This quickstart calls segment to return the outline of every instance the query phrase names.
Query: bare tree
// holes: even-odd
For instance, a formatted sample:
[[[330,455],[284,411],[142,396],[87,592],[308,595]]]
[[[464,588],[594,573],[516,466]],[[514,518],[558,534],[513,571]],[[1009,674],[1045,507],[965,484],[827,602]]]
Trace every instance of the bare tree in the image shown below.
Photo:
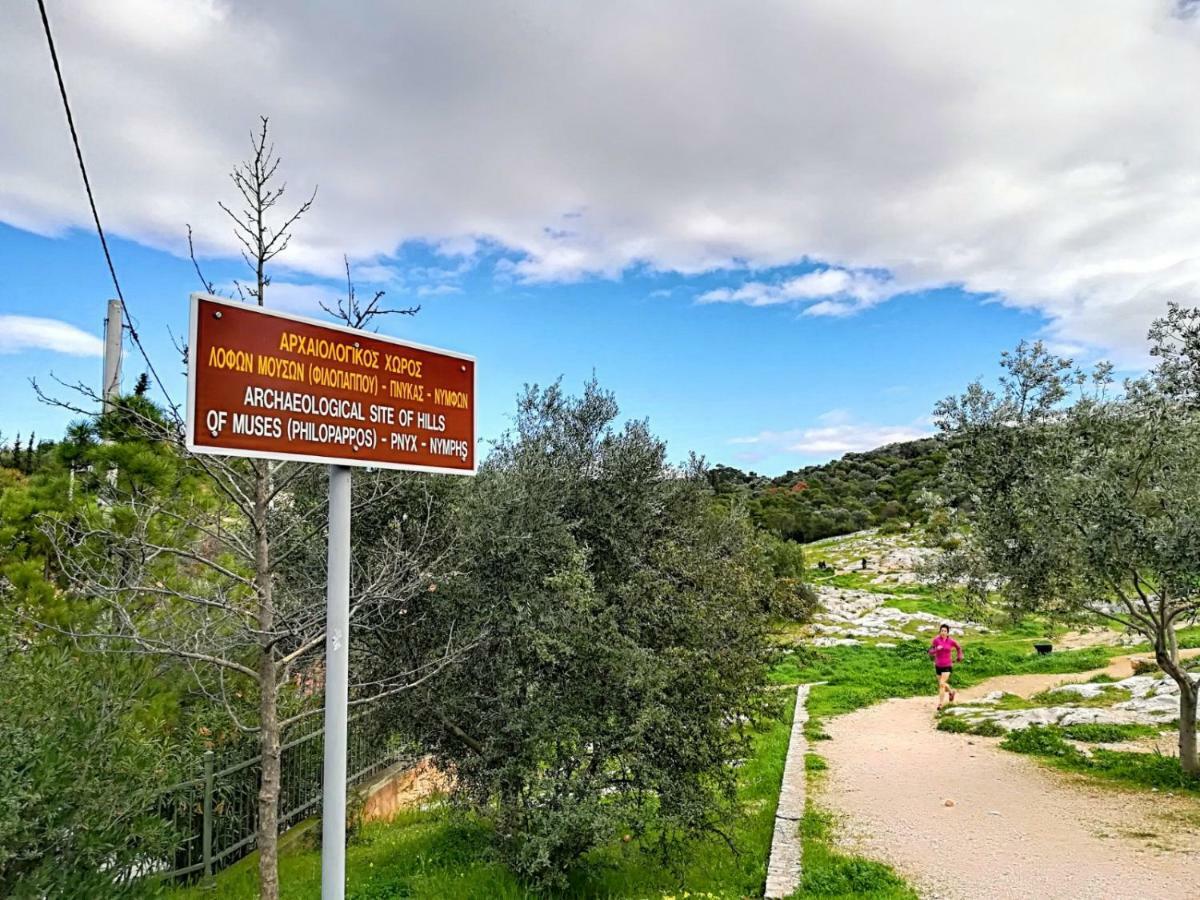
[[[323,469],[311,465],[187,454],[177,410],[164,417],[142,397],[127,397],[102,422],[102,429],[125,426],[165,453],[174,468],[166,482],[127,465],[103,487],[103,500],[82,514],[46,522],[56,565],[70,589],[99,606],[84,626],[56,627],[75,637],[99,640],[109,651],[163,655],[190,667],[204,691],[226,711],[239,730],[256,735],[262,759],[257,829],[261,897],[278,897],[277,845],[282,736],[289,726],[324,709],[320,691],[294,689],[297,680],[320,686],[325,617],[324,531],[327,496]],[[378,472],[357,480],[354,510],[396,510],[400,496],[412,514],[377,522],[364,553],[355,553],[351,625],[369,621],[373,627],[402,628],[425,593],[453,568],[454,536],[428,504],[422,513],[419,482]],[[252,155],[230,175],[242,201],[238,209],[219,204],[233,224],[251,280],[234,283],[239,297],[263,307],[271,284],[268,264],[288,247],[292,229],[310,209],[316,192],[288,214],[276,212],[286,190],[277,180],[280,160],[269,141],[267,118],[252,138]],[[352,650],[352,672],[362,670],[365,676],[351,686],[352,704],[370,703],[421,683],[450,662],[461,649],[451,629],[448,642],[398,670]],[[382,293],[364,306],[356,300],[347,262],[348,296],[333,313],[358,328],[385,312],[379,305]],[[192,260],[206,291],[215,287],[204,277],[193,251]]]
[[[358,299],[357,292],[353,281],[348,257],[344,256],[344,262],[346,274],[346,296],[339,299],[333,307],[321,301],[320,306],[322,310],[353,328],[364,329],[374,325],[376,319],[386,315],[414,316],[420,312],[421,305],[401,309],[389,309],[382,306],[381,302],[385,295],[385,291],[381,290],[375,292],[371,300],[364,303]]]

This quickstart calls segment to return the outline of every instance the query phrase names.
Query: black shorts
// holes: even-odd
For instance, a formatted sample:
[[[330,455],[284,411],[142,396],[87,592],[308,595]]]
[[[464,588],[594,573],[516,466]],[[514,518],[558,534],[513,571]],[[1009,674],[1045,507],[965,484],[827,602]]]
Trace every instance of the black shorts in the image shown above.
[[[946,674],[952,672],[952,666],[935,666],[935,671],[937,675]]]

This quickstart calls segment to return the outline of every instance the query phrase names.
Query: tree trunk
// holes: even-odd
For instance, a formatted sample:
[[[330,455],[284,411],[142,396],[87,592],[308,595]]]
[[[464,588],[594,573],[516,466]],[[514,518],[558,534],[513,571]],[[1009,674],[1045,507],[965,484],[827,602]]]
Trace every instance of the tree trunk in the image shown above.
[[[261,783],[258,799],[258,822],[257,839],[259,854],[260,897],[264,900],[277,900],[279,895],[278,872],[278,804],[280,792],[280,741],[278,711],[278,696],[274,644],[270,636],[274,628],[273,581],[270,566],[270,545],[267,531],[271,480],[271,469],[268,460],[255,461],[255,500],[254,519],[255,541],[255,577],[258,605],[258,625],[262,644],[258,669],[260,712]]]
[[[1188,679],[1190,687],[1181,684],[1179,745],[1181,765],[1184,771],[1200,777],[1200,761],[1197,750],[1197,695],[1200,685]]]
[[[1193,680],[1179,662],[1176,637],[1173,625],[1168,624],[1163,639],[1156,641],[1156,660],[1160,667],[1178,686],[1180,690],[1179,748],[1181,766],[1184,772],[1194,775],[1200,775],[1200,760],[1197,753],[1197,702],[1200,691],[1200,681]]]
[[[279,895],[278,874],[278,803],[280,791],[281,759],[274,658],[270,649],[265,649],[262,655],[259,668],[260,688],[260,714],[261,783],[258,798],[258,834],[260,893],[261,900],[277,900]]]

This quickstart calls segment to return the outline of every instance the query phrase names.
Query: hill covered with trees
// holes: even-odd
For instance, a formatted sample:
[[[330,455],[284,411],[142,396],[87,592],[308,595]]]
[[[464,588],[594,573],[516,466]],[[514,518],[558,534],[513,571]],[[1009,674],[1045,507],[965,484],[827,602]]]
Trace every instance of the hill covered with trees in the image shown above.
[[[943,438],[930,438],[895,444],[860,453],[850,453],[828,463],[806,467],[772,478],[722,465],[713,467],[708,474],[714,489],[727,503],[742,498],[756,523],[784,539],[806,542],[878,526],[898,529],[925,519],[926,513],[920,497],[936,485],[948,458],[949,445]]]

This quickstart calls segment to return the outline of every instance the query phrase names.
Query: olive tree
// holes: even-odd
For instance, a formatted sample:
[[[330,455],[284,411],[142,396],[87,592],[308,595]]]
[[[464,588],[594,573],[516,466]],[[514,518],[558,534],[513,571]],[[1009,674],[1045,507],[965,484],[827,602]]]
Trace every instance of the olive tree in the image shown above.
[[[456,776],[456,799],[492,823],[499,850],[521,876],[544,885],[562,885],[571,864],[590,849],[629,832],[666,854],[685,836],[721,832],[734,799],[734,759],[747,755],[741,724],[758,711],[764,672],[764,596],[772,589],[768,554],[741,513],[718,509],[699,465],[680,470],[666,465],[664,445],[639,421],[618,428],[615,399],[592,382],[580,397],[569,397],[557,386],[529,389],[520,400],[514,429],[500,440],[460,499],[464,568],[436,591],[437,613],[426,618],[426,644],[443,643],[446,623],[457,622],[479,637],[474,647],[437,679],[400,699],[421,738]]]
[[[1039,344],[1022,344],[1001,359],[1004,374],[996,391],[974,382],[963,395],[942,401],[935,410],[941,429],[958,437],[949,469],[955,493],[964,498],[959,508],[969,524],[961,547],[947,555],[947,573],[966,578],[980,596],[996,591],[1012,610],[1041,612],[1061,617],[1096,616],[1120,624],[1150,641],[1158,664],[1180,690],[1179,751],[1183,770],[1200,774],[1196,743],[1198,679],[1186,670],[1178,652],[1176,630],[1200,616],[1200,420],[1179,384],[1187,336],[1180,323],[1196,321],[1177,312],[1152,330],[1153,352],[1163,361],[1153,373],[1114,389],[1110,366],[1103,364],[1087,374]]]

